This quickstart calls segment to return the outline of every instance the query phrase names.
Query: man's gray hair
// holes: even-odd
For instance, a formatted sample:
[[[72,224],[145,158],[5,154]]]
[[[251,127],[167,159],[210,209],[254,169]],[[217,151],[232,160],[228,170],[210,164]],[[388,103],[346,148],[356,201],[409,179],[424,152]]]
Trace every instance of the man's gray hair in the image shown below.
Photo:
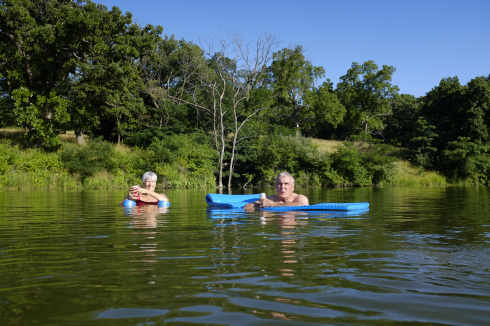
[[[280,173],[279,173],[275,180],[275,185],[277,185],[280,178],[285,177],[289,177],[291,178],[291,182],[293,186],[295,183],[294,178],[290,173],[286,172],[282,172]]]
[[[157,181],[157,175],[153,172],[149,171],[145,173],[144,173],[142,177],[142,180],[143,184],[145,183],[147,179],[149,179]]]

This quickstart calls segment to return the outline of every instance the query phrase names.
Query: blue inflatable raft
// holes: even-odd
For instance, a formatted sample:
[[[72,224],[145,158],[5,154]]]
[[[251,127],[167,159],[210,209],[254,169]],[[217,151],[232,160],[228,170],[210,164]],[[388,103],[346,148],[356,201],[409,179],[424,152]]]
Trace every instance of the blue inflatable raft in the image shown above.
[[[264,207],[263,210],[272,211],[308,211],[319,210],[323,211],[332,210],[342,211],[365,210],[369,209],[369,203],[365,202],[358,202],[356,203],[321,203],[312,205],[296,206],[284,206]],[[210,207],[221,208],[242,209],[247,204],[256,201],[260,198],[260,194],[242,195],[235,195],[213,194],[208,193],[206,196],[206,202]]]

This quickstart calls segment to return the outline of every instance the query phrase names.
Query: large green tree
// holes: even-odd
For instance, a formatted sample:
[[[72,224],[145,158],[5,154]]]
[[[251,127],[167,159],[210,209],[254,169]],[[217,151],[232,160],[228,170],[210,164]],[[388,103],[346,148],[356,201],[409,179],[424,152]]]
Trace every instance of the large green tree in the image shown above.
[[[145,126],[152,128],[162,128],[174,132],[184,132],[190,129],[206,127],[206,119],[202,117],[211,113],[208,107],[200,104],[202,96],[201,82],[208,79],[208,75],[212,73],[208,66],[202,49],[193,43],[182,40],[176,40],[174,36],[164,38],[160,40],[154,54],[145,58],[142,62],[146,92],[148,96],[150,109],[147,119],[141,120]]]
[[[386,141],[398,146],[407,146],[410,140],[413,136],[413,134],[417,127],[417,122],[420,115],[420,110],[422,102],[422,98],[417,98],[408,94],[395,94],[392,100],[391,106],[392,108],[392,114],[386,117],[385,122],[386,126],[383,135]]]
[[[273,61],[270,67],[271,82],[274,94],[275,105],[275,110],[273,119],[296,130],[296,134],[299,135],[302,125],[305,120],[309,120],[318,113],[316,109],[320,110],[320,102],[324,100],[328,102],[329,99],[325,98],[331,96],[324,90],[318,90],[315,86],[315,82],[320,78],[324,77],[325,71],[323,67],[319,66],[315,66],[305,58],[301,45],[293,49],[285,48],[273,54]],[[310,105],[308,99],[317,104]],[[323,97],[319,102],[318,97]],[[315,92],[316,96],[310,93]]]
[[[367,61],[361,64],[354,62],[345,75],[340,77],[340,81],[337,85],[337,91],[342,103],[347,109],[346,119],[344,120],[343,127],[344,136],[361,133],[365,137],[369,135],[378,134],[382,133],[385,126],[384,118],[392,113],[391,102],[394,96],[398,91],[398,87],[391,84],[392,76],[396,69],[391,66],[383,65],[382,69],[378,68],[374,61]]]
[[[482,182],[487,182],[483,176],[488,176],[488,167],[484,167],[488,159],[488,153],[490,101],[490,89],[488,85],[488,79],[484,77],[478,77],[472,80],[466,85],[461,85],[457,77],[441,79],[440,84],[427,93],[421,114],[426,118],[428,124],[432,126],[437,135],[432,142],[438,154],[434,156],[433,166],[447,175],[458,179],[465,178],[473,178]]]
[[[70,75],[71,86],[70,97],[73,105],[70,112],[72,120],[70,125],[79,136],[83,131],[87,131],[116,139],[120,143],[121,137],[138,127],[147,114],[147,107],[144,100],[146,94],[145,85],[142,78],[144,69],[143,63],[147,57],[153,56],[161,38],[160,35],[163,29],[159,26],[148,25],[142,28],[132,22],[132,17],[130,13],[123,15],[117,7],[113,7],[111,11],[102,6],[96,6],[92,3],[88,3],[84,8],[85,20],[76,22],[79,26],[83,26],[89,31],[85,37],[86,42],[90,44],[82,57],[78,58],[76,71]],[[101,123],[105,128],[104,133],[99,132]]]
[[[64,0],[55,1],[33,0],[10,0],[1,2],[0,21],[0,72],[3,77],[0,81],[2,90],[7,94],[9,105],[16,123],[28,129],[28,139],[31,145],[44,145],[52,146],[58,143],[57,135],[62,129],[63,124],[69,121],[68,100],[62,95],[67,87],[67,77],[76,69],[76,57],[79,53],[79,43],[76,26],[65,26],[64,17],[79,9],[81,2]]]
[[[88,1],[60,0],[12,0],[0,2],[0,59],[3,63],[0,67],[0,86],[7,95],[9,107],[12,111],[13,122],[28,129],[28,140],[31,145],[54,146],[59,142],[57,135],[68,128],[75,130],[81,140],[84,130],[95,129],[101,119],[109,121],[115,120],[114,126],[115,132],[119,135],[126,129],[129,118],[144,110],[143,102],[140,97],[143,88],[136,62],[153,48],[157,36],[161,31],[161,27],[156,28],[149,26],[143,29],[131,22],[131,14],[122,15],[120,10],[116,6],[109,12],[106,7]]]
[[[333,90],[331,83],[328,80],[317,88],[307,91],[304,98],[305,108],[299,112],[302,127],[301,128],[305,136],[314,137],[331,137],[333,134],[335,129],[343,120],[346,113],[346,109],[342,104]]]

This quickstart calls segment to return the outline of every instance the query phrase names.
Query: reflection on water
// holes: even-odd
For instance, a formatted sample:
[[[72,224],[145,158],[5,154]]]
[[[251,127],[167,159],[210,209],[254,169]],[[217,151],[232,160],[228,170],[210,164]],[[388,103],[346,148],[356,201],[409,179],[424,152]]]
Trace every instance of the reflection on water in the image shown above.
[[[168,207],[159,207],[156,205],[148,205],[144,206],[124,207],[126,214],[133,217],[130,223],[131,227],[138,228],[155,228],[159,226],[157,217],[162,214],[168,213],[169,209]]]
[[[143,206],[127,209],[116,205],[124,195],[119,192],[0,192],[0,258],[0,325],[90,325],[158,325],[162,324],[257,325],[487,325],[490,312],[490,237],[489,196],[487,188],[424,188],[420,189],[311,189],[307,194],[312,203],[370,201],[370,210],[362,212],[297,212],[252,212],[208,209],[204,201],[205,191],[168,191],[172,207]]]

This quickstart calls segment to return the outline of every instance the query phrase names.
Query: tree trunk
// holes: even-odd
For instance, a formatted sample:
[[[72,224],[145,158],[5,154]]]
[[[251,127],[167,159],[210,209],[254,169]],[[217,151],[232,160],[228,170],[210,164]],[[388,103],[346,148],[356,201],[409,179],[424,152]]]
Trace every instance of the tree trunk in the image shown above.
[[[85,141],[83,133],[81,129],[82,128],[75,128],[75,130],[76,140],[77,144],[81,146],[85,144]]]

